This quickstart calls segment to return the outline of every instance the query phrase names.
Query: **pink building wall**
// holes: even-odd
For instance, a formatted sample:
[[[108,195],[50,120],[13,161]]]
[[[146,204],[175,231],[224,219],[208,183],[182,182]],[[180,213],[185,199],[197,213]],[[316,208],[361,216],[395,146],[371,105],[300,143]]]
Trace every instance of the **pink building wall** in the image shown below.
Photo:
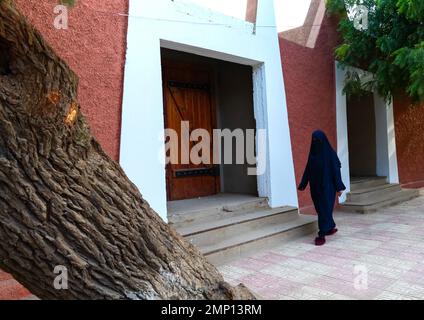
[[[80,77],[79,98],[83,112],[87,117],[94,134],[108,154],[115,160],[119,160],[120,125],[126,41],[128,0],[105,1],[101,0],[77,0],[77,6],[70,10],[69,30],[58,30],[54,28],[53,23],[55,16],[53,9],[58,0],[16,0],[18,7],[41,32],[57,52]],[[331,143],[336,149],[336,119],[334,58],[333,51],[338,42],[337,22],[325,17],[314,48],[309,48],[286,39],[280,34],[281,57],[283,65],[296,179],[299,184],[307,160],[311,133],[318,128],[326,132]],[[396,138],[400,180],[405,186],[416,187],[424,187],[424,138],[424,105],[412,109],[408,100],[404,98],[396,98],[394,102]],[[31,294],[14,281],[10,276],[0,271],[0,299],[18,299]],[[299,192],[299,202],[303,212],[313,212],[309,191]]]
[[[59,0],[16,0],[17,7],[27,16],[29,20],[44,36],[47,41],[78,75],[80,79],[79,86],[79,100],[83,112],[88,119],[93,133],[107,153],[115,160],[119,160],[120,126],[124,69],[126,46],[126,39],[128,4],[128,0],[115,0],[111,1],[97,0],[76,0],[76,6],[69,10],[69,30],[57,30],[53,23],[55,18],[54,7],[58,4]]]
[[[403,186],[409,188],[417,188],[424,187],[424,102],[420,105],[412,105],[411,101],[405,97],[395,97],[394,102],[395,132],[396,136],[397,154],[400,181]]]
[[[311,135],[314,130],[320,129],[326,132],[332,146],[336,148],[337,135],[336,120],[335,81],[335,61],[333,52],[338,42],[337,25],[336,21],[325,17],[319,32],[314,48],[309,48],[283,38],[285,34],[280,34],[280,43],[288,110],[296,180],[298,184],[300,182],[309,152]],[[308,189],[298,193],[300,206],[303,212],[314,212],[312,201]]]
[[[55,18],[54,7],[58,4],[58,0],[15,0],[18,8],[26,15],[29,20],[44,36],[47,41],[79,76],[79,100],[83,112],[87,118],[94,134],[108,154],[115,160],[119,160],[120,126],[126,41],[127,17],[116,13],[126,14],[128,10],[128,0],[115,0],[111,1],[95,0],[77,0],[76,6],[69,10],[69,30],[56,30],[53,23]],[[32,295],[9,275],[0,270],[0,300],[20,299],[27,298]]]
[[[305,47],[304,37],[308,35],[307,27],[295,29],[288,32],[280,34],[280,43],[289,117],[290,130],[296,178],[298,184],[303,173],[309,151],[311,133],[318,128],[326,132],[331,143],[336,149],[337,132],[336,121],[334,49],[337,45],[340,38],[337,32],[337,20],[325,17],[321,26],[317,40],[314,48]],[[395,97],[394,105],[395,128],[398,166],[400,182],[404,187],[415,188],[424,187],[424,104],[413,106],[407,97]],[[298,193],[301,210],[306,213],[314,212],[313,205],[308,191]]]

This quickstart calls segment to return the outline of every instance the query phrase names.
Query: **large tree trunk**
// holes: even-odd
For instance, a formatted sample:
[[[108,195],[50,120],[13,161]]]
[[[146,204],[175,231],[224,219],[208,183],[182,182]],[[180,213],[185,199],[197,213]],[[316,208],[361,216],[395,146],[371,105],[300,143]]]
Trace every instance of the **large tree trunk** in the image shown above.
[[[0,0],[0,267],[11,274],[34,294],[43,299],[240,299],[254,298],[244,286],[232,287],[225,282],[217,270],[194,248],[158,217],[118,165],[106,155],[91,134],[77,102],[77,77],[43,40],[40,34],[31,27],[9,0]],[[53,285],[56,275],[53,271],[56,266],[66,266],[69,278],[68,290],[56,290]]]

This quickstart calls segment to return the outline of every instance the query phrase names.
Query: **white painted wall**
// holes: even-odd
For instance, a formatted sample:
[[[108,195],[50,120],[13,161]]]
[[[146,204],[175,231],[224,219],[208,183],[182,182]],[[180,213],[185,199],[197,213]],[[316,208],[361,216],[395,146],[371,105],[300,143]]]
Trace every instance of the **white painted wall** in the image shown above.
[[[378,93],[374,92],[374,101],[376,120],[376,135],[377,157],[377,176],[385,176],[388,178],[388,182],[393,183],[399,183],[398,166],[396,152],[396,145],[394,121],[393,108],[393,102],[386,102]]]
[[[339,199],[339,202],[342,203],[346,201],[346,196],[350,189],[349,149],[348,140],[347,113],[347,101],[346,97],[343,93],[344,84],[345,76],[345,71],[340,68],[337,61],[335,65],[336,85],[336,117],[337,133],[337,152],[342,165],[341,171],[342,179],[347,189]]]
[[[374,101],[376,121],[376,133],[377,159],[377,176],[387,176],[389,183],[399,183],[398,167],[397,160],[394,122],[393,107],[392,102],[388,103],[376,92],[374,92]],[[337,133],[338,153],[342,166],[342,178],[346,185],[347,190],[339,200],[342,202],[346,201],[346,195],[350,190],[349,154],[347,120],[347,101],[346,97],[343,93],[344,84],[347,70],[340,69],[338,61],[335,63],[336,85]],[[373,75],[363,70],[354,69],[360,73],[362,81],[368,81]]]
[[[128,48],[125,71],[121,142],[121,164],[129,177],[140,189],[144,197],[163,219],[167,220],[165,175],[163,129],[164,129],[160,50],[161,46],[168,48],[252,66],[261,72],[254,72],[255,96],[255,117],[257,121],[257,128],[267,128],[267,169],[264,175],[258,177],[260,195],[269,197],[271,207],[286,205],[298,206],[296,187],[289,130],[286,101],[277,31],[275,27],[275,14],[272,0],[259,0],[258,9],[257,24],[266,27],[258,28],[255,34],[253,24],[217,13],[184,0],[130,0],[127,43]]]
[[[223,14],[241,19],[244,19],[246,15],[247,0],[194,0],[187,0],[189,1]]]

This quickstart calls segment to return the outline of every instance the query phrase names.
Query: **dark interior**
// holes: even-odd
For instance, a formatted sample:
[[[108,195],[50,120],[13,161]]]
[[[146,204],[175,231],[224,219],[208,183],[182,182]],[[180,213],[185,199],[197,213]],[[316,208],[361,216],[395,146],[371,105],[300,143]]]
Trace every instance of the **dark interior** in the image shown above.
[[[349,95],[347,102],[348,132],[349,154],[349,159],[350,175],[353,177],[357,177],[376,176],[376,123],[373,93],[364,93],[360,95]]]

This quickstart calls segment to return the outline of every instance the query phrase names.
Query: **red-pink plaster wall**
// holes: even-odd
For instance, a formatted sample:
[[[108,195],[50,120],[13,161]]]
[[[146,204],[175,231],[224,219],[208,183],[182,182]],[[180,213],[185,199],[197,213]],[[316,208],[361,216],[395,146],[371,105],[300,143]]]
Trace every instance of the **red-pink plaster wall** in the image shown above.
[[[79,76],[79,100],[83,112],[89,120],[92,131],[107,153],[117,161],[119,157],[120,127],[124,67],[126,46],[127,17],[114,14],[116,13],[128,13],[128,0],[115,0],[111,1],[97,0],[77,0],[77,6],[70,10],[68,30],[55,30],[53,23],[55,16],[53,9],[58,4],[58,0],[16,0],[17,6],[43,35],[48,42]],[[10,300],[28,298],[31,294],[10,276],[0,270],[0,300]]]
[[[128,0],[115,0],[111,1],[97,0],[76,0],[76,6],[69,10],[69,30],[57,30],[53,23],[56,15],[53,11],[59,0],[16,0],[17,6],[43,35],[47,41],[80,77],[79,88],[79,100],[83,112],[88,119],[92,130],[95,136],[109,155],[117,161],[119,157],[120,127],[124,68],[126,45],[127,17],[118,13],[128,14]]]
[[[415,188],[424,187],[424,103],[420,105],[412,105],[409,99],[405,97],[396,97],[394,100],[394,111],[397,154],[400,182],[404,187]]]
[[[280,35],[280,44],[288,108],[289,122],[296,178],[297,183],[299,183],[308,157],[312,131],[319,129],[325,131],[333,147],[336,148],[337,135],[336,120],[335,85],[335,59],[333,53],[338,41],[337,26],[336,22],[325,17],[316,44],[315,48],[308,48],[287,40]],[[299,203],[304,212],[314,212],[308,188],[303,192],[299,192]]]
[[[0,270],[0,301],[5,300],[14,300],[27,299],[31,297],[31,293],[26,289],[19,284],[18,282],[14,280],[12,276]]]

